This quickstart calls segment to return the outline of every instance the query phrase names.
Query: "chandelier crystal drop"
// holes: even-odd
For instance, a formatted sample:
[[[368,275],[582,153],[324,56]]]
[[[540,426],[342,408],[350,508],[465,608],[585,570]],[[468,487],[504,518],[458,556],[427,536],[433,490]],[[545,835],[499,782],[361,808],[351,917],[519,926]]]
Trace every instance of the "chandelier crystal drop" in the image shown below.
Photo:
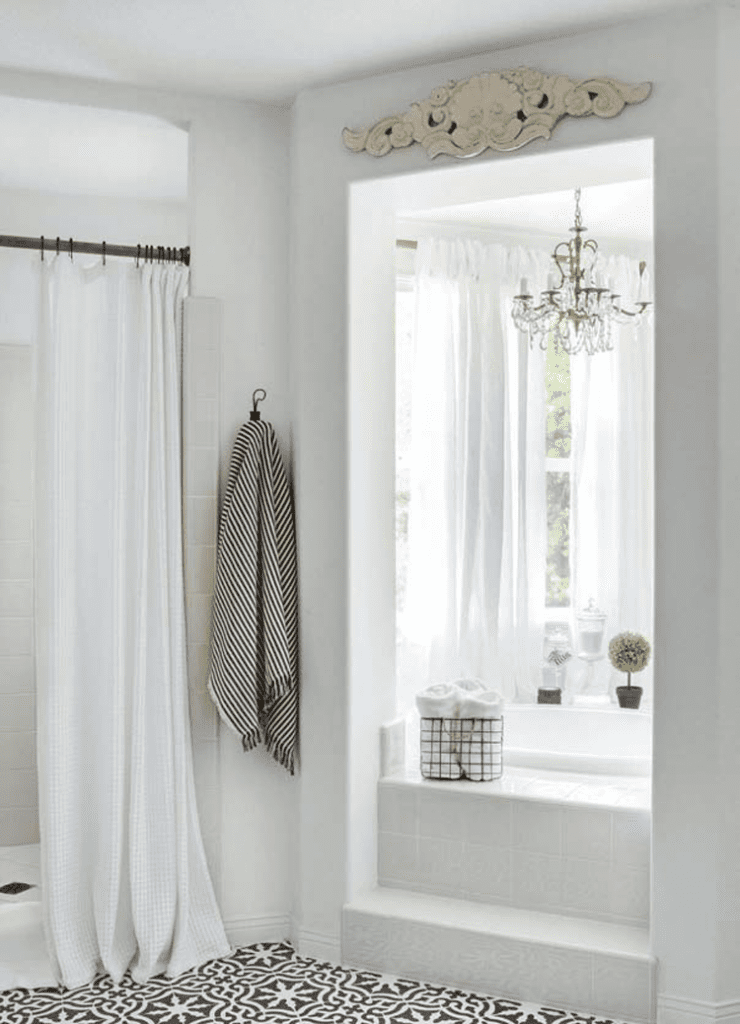
[[[591,355],[613,349],[612,324],[637,324],[645,320],[652,304],[645,296],[646,288],[644,277],[646,262],[639,263],[640,283],[633,311],[622,308],[620,295],[614,292],[612,281],[606,281],[596,266],[599,256],[597,243],[592,239],[585,239],[580,206],[581,187],[575,189],[575,225],[570,229],[574,237],[557,245],[552,256],[553,266],[548,277],[547,288],[542,292],[537,305],[526,278],[522,279],[519,293],[513,299],[512,316],[518,329],[528,334],[531,348],[536,340],[543,351],[547,350],[550,337],[556,346],[572,356],[584,351]]]

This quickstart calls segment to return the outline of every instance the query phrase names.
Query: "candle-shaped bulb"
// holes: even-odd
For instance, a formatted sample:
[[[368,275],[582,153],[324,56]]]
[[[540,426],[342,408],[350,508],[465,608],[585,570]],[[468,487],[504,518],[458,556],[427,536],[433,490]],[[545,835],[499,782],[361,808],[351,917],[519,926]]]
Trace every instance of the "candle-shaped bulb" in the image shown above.
[[[558,275],[557,271],[553,267],[549,272],[547,280],[547,291],[554,291],[558,289]]]
[[[527,278],[523,277],[520,282],[520,295],[530,295],[529,282]]]

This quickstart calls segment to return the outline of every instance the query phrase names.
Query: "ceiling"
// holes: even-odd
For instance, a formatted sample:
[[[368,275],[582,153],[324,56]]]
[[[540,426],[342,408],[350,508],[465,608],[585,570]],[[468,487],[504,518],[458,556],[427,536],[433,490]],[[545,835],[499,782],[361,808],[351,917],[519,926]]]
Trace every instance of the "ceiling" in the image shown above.
[[[54,0],[0,0],[0,67],[86,77],[99,80],[276,103],[289,103],[300,89],[469,54],[482,53],[516,43],[581,31],[669,10],[698,6],[701,0],[527,0],[526,4],[503,0],[375,0],[370,4],[355,0]]]
[[[0,96],[0,137],[3,141],[3,153],[0,162],[0,189],[21,189],[72,195],[91,195],[184,202],[187,193],[188,133],[155,117],[127,112]]]
[[[567,190],[416,211],[413,220],[427,224],[440,224],[508,234],[542,235],[566,240],[571,237],[569,229],[574,223],[575,199],[573,190]],[[650,243],[653,235],[653,197],[652,178],[583,187],[581,198],[582,221],[588,230],[585,237]]]

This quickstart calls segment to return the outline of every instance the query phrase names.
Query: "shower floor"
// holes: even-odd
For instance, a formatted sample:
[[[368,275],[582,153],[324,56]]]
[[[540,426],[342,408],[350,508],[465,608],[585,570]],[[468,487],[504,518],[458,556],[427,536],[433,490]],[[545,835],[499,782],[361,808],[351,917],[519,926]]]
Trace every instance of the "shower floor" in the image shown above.
[[[31,887],[15,894],[0,892],[0,990],[22,986],[54,985],[55,981],[46,951],[41,914],[40,889],[39,844],[0,847],[0,888],[12,882],[25,883]],[[2,1020],[2,997],[0,995],[0,1020]]]
[[[208,1021],[228,1021],[232,1024],[299,1024],[398,1024],[417,1021],[434,1024],[602,1024],[607,1019],[521,1003],[511,999],[476,994],[338,966],[298,956],[288,943],[266,943],[239,949],[171,981],[160,976],[144,984],[134,983],[128,975],[117,988],[108,977],[101,977],[89,986],[62,993],[58,990],[15,990],[0,994],[0,1019],[19,1024],[57,1024],[62,1020],[101,1024],[124,1020],[129,1024],[159,1024],[166,1021],[197,1024]]]

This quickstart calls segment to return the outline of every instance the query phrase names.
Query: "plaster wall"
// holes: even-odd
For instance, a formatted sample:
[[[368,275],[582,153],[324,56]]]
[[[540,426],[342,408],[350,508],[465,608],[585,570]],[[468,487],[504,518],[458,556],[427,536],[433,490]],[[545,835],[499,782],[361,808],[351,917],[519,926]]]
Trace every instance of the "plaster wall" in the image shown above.
[[[551,141],[527,146],[528,156],[623,140],[653,138],[655,147],[656,351],[656,580],[652,942],[659,961],[659,1011],[662,1021],[679,1020],[675,999],[699,1008],[740,995],[720,984],[719,945],[715,848],[722,829],[714,794],[733,791],[722,759],[736,756],[717,746],[723,642],[718,633],[720,546],[717,524],[720,483],[727,486],[728,508],[737,493],[718,446],[719,272],[727,251],[718,249],[720,158],[717,147],[717,10],[703,9],[302,93],[294,104],[292,176],[292,366],[296,429],[303,636],[303,772],[300,803],[299,936],[306,951],[338,949],[340,904],[375,883],[374,832],[379,726],[393,705],[392,519],[392,252],[398,181],[422,171],[432,177],[454,163],[461,193],[476,169],[442,156],[431,164],[419,146],[378,159],[344,150],[340,129],[363,127],[424,97],[438,84],[486,70],[527,65],[580,78],[607,74],[627,82],[653,81],[651,99],[611,120],[571,119],[561,123]],[[506,164],[512,175],[525,166],[525,154],[485,154],[474,166]],[[736,921],[738,893],[728,886],[723,914]],[[379,200],[378,182],[384,182],[388,197]],[[696,679],[702,679],[701,700],[695,698]],[[446,202],[456,202],[453,183]]]

